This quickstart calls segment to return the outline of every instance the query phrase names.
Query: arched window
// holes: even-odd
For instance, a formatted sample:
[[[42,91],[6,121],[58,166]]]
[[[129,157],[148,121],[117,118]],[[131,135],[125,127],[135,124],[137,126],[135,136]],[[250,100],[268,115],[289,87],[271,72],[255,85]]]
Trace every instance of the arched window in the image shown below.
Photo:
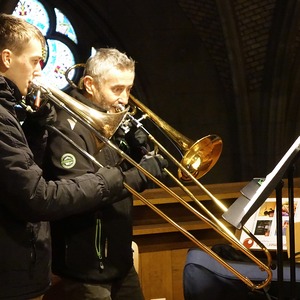
[[[23,18],[28,22],[38,27],[45,37],[47,46],[46,53],[47,53],[43,69],[43,73],[47,78],[51,84],[61,89],[66,88],[68,84],[64,74],[67,69],[75,64],[76,49],[77,43],[77,37],[73,27],[69,20],[59,9],[50,7],[46,5],[46,1],[30,0],[20,0],[14,10],[13,15]],[[74,75],[74,71],[69,72],[69,77],[72,81]]]

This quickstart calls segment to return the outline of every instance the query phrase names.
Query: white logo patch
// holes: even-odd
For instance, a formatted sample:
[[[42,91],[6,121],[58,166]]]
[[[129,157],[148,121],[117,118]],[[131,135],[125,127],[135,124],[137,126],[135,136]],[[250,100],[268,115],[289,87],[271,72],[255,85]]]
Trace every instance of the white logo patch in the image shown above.
[[[61,166],[66,169],[70,169],[75,166],[76,162],[76,159],[74,155],[69,153],[65,153],[61,158]]]

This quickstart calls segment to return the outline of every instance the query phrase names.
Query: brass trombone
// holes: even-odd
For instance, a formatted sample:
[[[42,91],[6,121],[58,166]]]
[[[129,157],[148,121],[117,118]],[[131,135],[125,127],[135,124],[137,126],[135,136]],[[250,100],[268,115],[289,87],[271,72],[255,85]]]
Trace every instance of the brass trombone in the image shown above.
[[[180,162],[166,150],[164,146],[159,143],[141,123],[140,120],[135,119],[128,109],[118,113],[103,113],[93,109],[83,104],[57,88],[49,86],[36,80],[33,84],[33,88],[40,91],[41,95],[47,100],[51,101],[57,106],[63,109],[69,114],[88,128],[101,143],[107,145],[116,151],[122,158],[126,160],[142,172],[155,183],[177,200],[185,207],[210,226],[221,235],[252,260],[261,270],[266,272],[266,279],[259,283],[255,283],[239,272],[189,232],[174,221],[139,193],[124,182],[124,186],[134,195],[198,246],[220,263],[253,290],[264,288],[270,283],[272,278],[271,263],[271,255],[264,245],[253,235],[245,228],[243,228],[262,249],[267,257],[267,265],[252,254],[252,252],[243,245],[232,232],[203,205],[182,182],[187,180],[192,182],[201,189],[225,212],[228,209],[215,197],[197,180],[211,169],[218,159],[222,149],[222,140],[216,135],[209,135],[194,143],[178,132],[162,120],[135,98],[131,94],[130,98],[135,106],[143,112],[145,116],[149,118],[162,128],[178,144],[185,153],[181,162]],[[164,170],[185,193],[205,212],[207,216],[202,214],[176,193],[162,182],[158,180],[150,173],[144,169],[129,156],[116,146],[110,139],[114,132],[120,125],[125,123],[128,119],[135,125],[142,129],[147,135],[149,140],[161,151],[166,158],[178,167],[178,171],[179,179],[165,168]],[[76,145],[66,137],[65,138],[71,143],[84,155],[92,160],[96,165],[101,166],[94,157]],[[204,161],[204,167],[201,165]],[[105,127],[109,128],[108,132]]]

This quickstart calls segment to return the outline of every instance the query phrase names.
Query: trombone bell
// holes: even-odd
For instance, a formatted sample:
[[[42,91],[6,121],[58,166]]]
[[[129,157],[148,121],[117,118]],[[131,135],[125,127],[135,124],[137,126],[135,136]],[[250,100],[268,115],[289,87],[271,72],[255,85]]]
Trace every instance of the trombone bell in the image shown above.
[[[215,165],[219,158],[222,151],[222,147],[223,143],[220,137],[216,135],[208,135],[195,142],[184,155],[182,161],[181,159],[181,163],[197,180],[203,176]],[[181,169],[178,169],[178,178],[184,181],[189,181],[190,177],[184,173]]]
[[[50,100],[59,107],[63,108],[69,112],[71,116],[75,115],[88,124],[96,130],[102,135],[106,138],[110,139],[123,121],[127,114],[129,108],[126,108],[125,110],[113,113],[108,113],[97,110],[79,101],[65,93],[56,87],[47,85],[40,80],[34,79],[32,84],[32,88],[41,91],[42,95]],[[99,151],[105,144],[101,141],[94,135],[95,141]]]

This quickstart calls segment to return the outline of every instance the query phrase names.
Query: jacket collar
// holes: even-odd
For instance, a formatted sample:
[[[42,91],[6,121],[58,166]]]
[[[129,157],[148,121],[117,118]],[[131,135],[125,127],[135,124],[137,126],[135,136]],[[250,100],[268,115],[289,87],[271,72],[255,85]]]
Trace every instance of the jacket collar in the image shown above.
[[[22,96],[19,90],[15,84],[10,80],[0,75],[0,104],[5,108],[11,112],[15,117],[16,115],[15,106],[21,101],[22,97]]]

